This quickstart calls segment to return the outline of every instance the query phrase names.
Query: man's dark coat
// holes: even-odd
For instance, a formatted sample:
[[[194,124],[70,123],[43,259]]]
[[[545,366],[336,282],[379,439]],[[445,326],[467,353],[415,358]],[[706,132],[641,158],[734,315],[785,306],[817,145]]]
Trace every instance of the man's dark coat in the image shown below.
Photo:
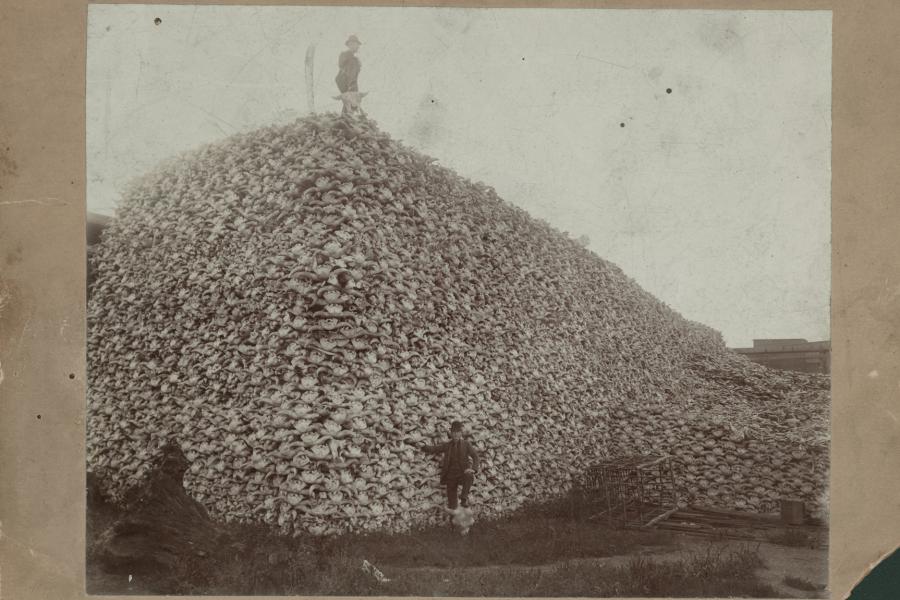
[[[471,468],[476,471],[478,470],[479,462],[478,454],[472,444],[465,439],[460,439],[457,448],[457,457],[458,463],[463,471],[467,468]],[[441,475],[440,484],[446,484],[448,479],[450,463],[451,451],[453,447],[454,439],[447,442],[435,445],[427,445],[422,447],[422,450],[428,453],[435,454],[443,453],[441,468]],[[468,462],[471,458],[471,464]]]
[[[352,91],[358,91],[358,86],[357,79],[361,69],[361,64],[359,60],[352,51],[348,50],[341,53],[339,57],[339,71],[335,79],[338,88],[341,93]]]

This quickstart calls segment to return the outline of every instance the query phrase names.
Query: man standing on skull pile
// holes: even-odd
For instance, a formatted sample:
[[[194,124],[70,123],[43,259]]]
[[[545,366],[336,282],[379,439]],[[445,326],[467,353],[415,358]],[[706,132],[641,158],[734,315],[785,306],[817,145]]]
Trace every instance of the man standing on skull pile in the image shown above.
[[[461,422],[455,420],[450,427],[450,441],[435,445],[421,445],[419,449],[432,454],[443,454],[440,483],[446,486],[448,508],[452,510],[457,508],[458,487],[463,486],[459,498],[462,507],[468,507],[468,495],[479,465],[479,457],[473,445],[467,440],[463,438],[463,426]]]
[[[358,92],[358,78],[361,68],[361,64],[356,54],[360,47],[361,43],[356,35],[350,35],[345,44],[349,49],[342,52],[339,57],[339,71],[335,79],[338,88],[342,95],[352,92]],[[342,114],[348,114],[349,110],[347,101],[345,98]]]

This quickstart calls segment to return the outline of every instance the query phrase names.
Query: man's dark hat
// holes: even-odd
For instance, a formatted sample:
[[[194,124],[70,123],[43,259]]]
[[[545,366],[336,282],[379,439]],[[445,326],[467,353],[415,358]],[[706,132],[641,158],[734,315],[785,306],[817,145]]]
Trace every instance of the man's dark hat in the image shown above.
[[[450,428],[451,432],[456,431],[461,431],[463,430],[463,426],[462,422],[458,421],[453,421]]]
[[[357,37],[356,35],[350,35],[346,42],[345,43],[346,46],[348,46],[352,43],[356,43],[357,44],[362,45],[360,41]]]

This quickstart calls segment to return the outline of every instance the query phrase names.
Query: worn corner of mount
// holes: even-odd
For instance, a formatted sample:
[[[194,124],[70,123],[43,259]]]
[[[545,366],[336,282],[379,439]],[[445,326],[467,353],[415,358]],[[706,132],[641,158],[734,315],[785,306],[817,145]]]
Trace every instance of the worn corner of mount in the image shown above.
[[[855,591],[872,572],[886,559],[893,555],[895,552],[900,551],[900,543],[891,550],[882,553],[877,560],[873,561],[867,566],[862,574],[855,581],[848,591],[842,598],[842,600],[849,600]]]

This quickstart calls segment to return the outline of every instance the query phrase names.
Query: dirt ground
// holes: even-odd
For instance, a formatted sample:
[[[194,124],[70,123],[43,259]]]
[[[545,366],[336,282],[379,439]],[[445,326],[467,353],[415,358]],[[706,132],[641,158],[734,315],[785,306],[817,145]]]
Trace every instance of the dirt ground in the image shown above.
[[[635,557],[641,556],[655,562],[677,561],[691,554],[710,552],[730,552],[749,546],[756,549],[765,562],[765,566],[756,571],[760,579],[777,590],[780,598],[827,598],[826,588],[828,579],[828,552],[826,548],[791,547],[772,543],[737,540],[714,540],[688,535],[676,535],[674,546],[648,546],[637,552],[600,558],[586,558],[567,560],[566,564],[594,565],[601,570],[627,566]],[[445,573],[445,577],[437,580],[446,584],[446,589],[433,589],[433,596],[450,595],[456,577],[468,577],[501,569],[506,573],[514,573],[516,569],[531,571],[535,569],[550,571],[564,563],[553,563],[540,566],[490,566],[449,569],[434,567],[421,567],[390,569],[394,577],[414,577],[426,573]],[[786,577],[810,583],[817,590],[800,590],[785,583]]]
[[[700,551],[711,545],[718,549],[727,550],[750,544],[757,549],[766,566],[756,571],[760,578],[777,590],[783,598],[827,598],[825,590],[828,580],[828,550],[824,548],[793,547],[763,542],[748,542],[732,540],[722,541],[712,541],[690,536],[681,536],[679,540],[679,550],[675,551],[676,556],[685,552]],[[785,578],[793,578],[806,581],[820,589],[814,590],[802,590],[789,586],[784,582]],[[671,554],[667,548],[667,555]]]
[[[719,564],[716,556],[747,556],[741,577],[737,577],[738,566],[729,566],[717,576],[717,588],[704,587],[704,597],[718,597],[733,584],[735,593],[754,597],[825,598],[827,579],[827,528],[770,528],[759,530],[716,530],[715,538],[670,530],[613,528],[572,515],[525,514],[496,522],[480,522],[465,538],[447,527],[406,534],[359,536],[315,546],[313,571],[326,573],[318,583],[285,575],[310,573],[299,551],[310,547],[267,533],[213,525],[241,542],[242,554],[236,558],[229,549],[220,553],[208,546],[200,553],[198,528],[181,527],[172,517],[185,511],[184,502],[172,501],[156,512],[144,510],[136,522],[146,527],[156,521],[187,536],[184,540],[167,540],[155,535],[156,529],[144,531],[146,540],[165,542],[158,549],[133,544],[137,529],[131,527],[115,547],[101,541],[102,534],[124,514],[110,505],[93,502],[88,515],[88,592],[92,594],[160,594],[170,584],[194,594],[224,590],[228,593],[272,593],[318,591],[325,595],[392,595],[471,596],[482,582],[499,595],[547,595],[564,588],[572,595],[590,595],[591,590],[617,590],[619,580],[630,575],[657,579],[658,587],[710,579],[696,576],[698,566]],[[142,561],[110,568],[109,557],[148,558],[165,549],[183,551],[176,566],[156,576],[133,571]],[[360,572],[361,560],[368,559],[394,582],[381,585]],[[764,591],[734,583],[749,578],[767,586]],[[669,562],[675,575],[664,575],[654,566]],[[167,498],[183,500],[179,484]]]

